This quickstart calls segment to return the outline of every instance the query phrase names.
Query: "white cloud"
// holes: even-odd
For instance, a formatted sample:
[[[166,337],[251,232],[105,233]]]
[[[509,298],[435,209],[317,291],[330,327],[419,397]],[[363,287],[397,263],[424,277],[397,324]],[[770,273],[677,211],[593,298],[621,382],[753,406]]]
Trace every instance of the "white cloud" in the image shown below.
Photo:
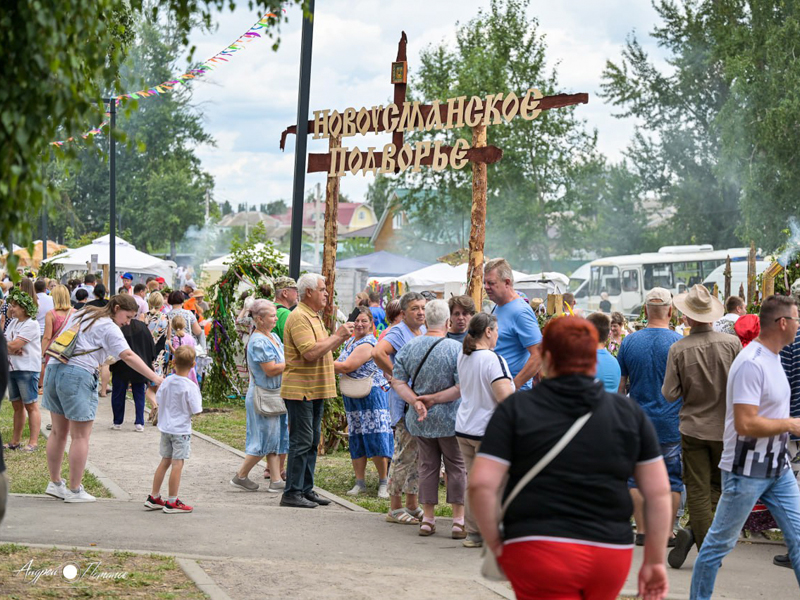
[[[273,53],[269,38],[255,40],[195,85],[195,99],[205,114],[207,131],[217,140],[217,148],[205,147],[198,151],[204,165],[216,178],[217,197],[254,204],[280,198],[291,200],[295,138],[289,135],[285,154],[277,148],[282,130],[295,123],[301,34],[300,11],[295,7],[288,10],[289,22],[282,25],[280,49]],[[454,41],[457,23],[466,24],[489,0],[381,0],[331,0],[317,5],[314,33],[310,110],[368,106],[385,103],[392,95],[388,68],[394,59],[401,30],[407,31],[410,70],[419,64],[419,52],[429,45]],[[606,59],[618,60],[627,35],[634,29],[645,48],[657,58],[663,55],[647,36],[658,18],[649,3],[624,0],[555,2],[532,1],[528,12],[539,19],[541,32],[546,34],[549,64],[559,61],[559,79],[563,92],[589,92],[589,104],[578,108],[578,115],[599,132],[599,149],[612,160],[618,160],[633,132],[633,121],[613,118],[614,109],[597,96]],[[218,30],[210,34],[195,33],[196,59],[207,59],[239,37],[259,16],[242,5],[234,12],[217,15]],[[347,175],[340,189],[354,199],[362,198],[372,177]],[[351,142],[361,148],[386,144],[389,136],[369,135]],[[309,139],[309,152],[327,152],[326,141]],[[323,173],[306,175],[306,188],[324,180]]]

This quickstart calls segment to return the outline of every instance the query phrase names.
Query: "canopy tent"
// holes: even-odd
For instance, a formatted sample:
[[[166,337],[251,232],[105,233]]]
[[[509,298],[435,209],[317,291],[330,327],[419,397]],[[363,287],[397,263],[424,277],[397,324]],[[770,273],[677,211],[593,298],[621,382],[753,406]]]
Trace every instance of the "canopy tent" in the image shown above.
[[[127,271],[133,274],[143,281],[146,276],[162,277],[171,285],[176,265],[173,261],[166,261],[137,250],[132,244],[117,236],[115,240],[115,261],[116,275],[113,294],[121,283],[119,276]],[[104,235],[94,240],[88,245],[68,251],[48,259],[42,262],[62,265],[65,274],[75,271],[83,272],[87,271],[93,255],[97,255],[97,265],[108,265],[110,249],[109,235]]]
[[[13,253],[19,257],[18,266],[32,268],[37,271],[42,263],[43,249],[44,244],[42,240],[36,240],[33,244],[33,256],[29,253],[27,248],[12,245]],[[64,250],[68,250],[67,246],[61,245],[48,239],[47,244],[47,257],[51,257],[57,252]],[[0,263],[6,265],[9,254],[6,252],[0,259]]]
[[[355,269],[366,269],[369,276],[374,277],[399,276],[430,266],[430,263],[420,261],[395,254],[385,251],[381,251],[337,261],[336,265],[337,269],[342,269],[346,268]]]
[[[202,264],[200,279],[205,286],[211,285],[215,282],[227,271],[232,260],[232,254],[228,254]],[[282,265],[289,266],[289,255],[281,252],[277,252],[280,256],[279,261]],[[264,243],[258,243],[253,248],[258,252],[263,251],[264,247]],[[300,265],[301,268],[308,268],[312,266],[311,264],[301,260]]]

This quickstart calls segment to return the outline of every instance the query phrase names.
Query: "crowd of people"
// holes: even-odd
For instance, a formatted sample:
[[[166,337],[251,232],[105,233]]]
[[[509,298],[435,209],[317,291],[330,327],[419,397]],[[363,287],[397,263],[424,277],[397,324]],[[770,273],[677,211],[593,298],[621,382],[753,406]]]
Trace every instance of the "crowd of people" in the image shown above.
[[[354,479],[349,496],[367,495],[366,471],[371,460],[378,473],[378,497],[390,500],[386,522],[417,527],[422,538],[437,535],[436,508],[442,479],[453,517],[449,535],[467,548],[488,547],[520,598],[616,598],[628,575],[635,545],[645,546],[638,591],[645,598],[665,598],[668,589],[666,564],[680,569],[694,546],[698,551],[692,578],[692,598],[710,598],[721,562],[753,519],[753,509],[766,511],[783,532],[789,554],[775,557],[775,564],[794,569],[800,583],[800,490],[790,460],[800,451],[800,336],[796,295],[764,298],[759,315],[746,315],[743,300],[731,296],[724,305],[700,284],[675,297],[665,288],[653,288],[645,295],[644,324],[632,332],[623,315],[605,309],[582,317],[568,297],[566,315],[551,318],[540,332],[537,309],[515,291],[512,267],[501,258],[484,265],[484,286],[492,311],[478,311],[470,296],[437,297],[412,291],[386,303],[372,290],[362,294],[350,319],[329,332],[320,313],[329,300],[325,278],[315,273],[273,281],[274,300],[246,299],[238,321],[246,337],[246,457],[229,482],[240,491],[260,489],[249,473],[265,457],[269,492],[281,495],[280,506],[312,509],[332,502],[315,491],[316,460],[325,401],[342,393]],[[112,356],[112,429],[122,428],[127,389],[134,395],[136,431],[143,430],[145,398],[161,432],[160,457],[145,507],[170,513],[192,512],[178,497],[183,461],[190,456],[192,415],[202,411],[195,357],[204,344],[204,293],[190,280],[164,297],[158,279],[125,287],[107,301],[105,287],[88,274],[79,286],[24,279],[8,291],[1,312],[10,361],[9,396],[14,407],[14,429],[6,450],[37,451],[34,433],[23,448],[21,435],[26,415],[32,431],[39,431],[38,389],[53,424],[46,451],[51,478],[46,493],[69,502],[93,502],[81,484],[106,358]],[[71,435],[69,483],[60,476],[67,435]],[[72,330],[76,342],[67,356],[59,336]],[[160,496],[168,472],[168,496]]]

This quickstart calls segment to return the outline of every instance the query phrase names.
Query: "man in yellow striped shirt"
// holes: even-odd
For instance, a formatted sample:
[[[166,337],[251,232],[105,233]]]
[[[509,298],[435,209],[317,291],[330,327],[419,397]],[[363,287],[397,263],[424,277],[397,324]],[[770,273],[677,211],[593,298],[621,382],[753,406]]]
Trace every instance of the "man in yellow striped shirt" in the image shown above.
[[[318,505],[328,505],[330,501],[319,496],[313,489],[317,450],[320,441],[324,399],[337,397],[332,352],[352,335],[353,323],[345,323],[330,337],[319,313],[327,304],[328,295],[324,277],[318,274],[306,273],[297,280],[297,288],[300,301],[286,321],[283,337],[286,368],[282,378],[281,394],[286,402],[290,432],[286,487],[281,500],[281,506],[314,508]]]

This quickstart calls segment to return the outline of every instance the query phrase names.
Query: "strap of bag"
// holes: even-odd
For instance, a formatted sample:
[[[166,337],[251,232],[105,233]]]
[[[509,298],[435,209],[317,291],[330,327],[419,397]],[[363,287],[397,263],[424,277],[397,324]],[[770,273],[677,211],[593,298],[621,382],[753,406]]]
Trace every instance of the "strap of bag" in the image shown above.
[[[446,338],[443,337],[434,342],[427,351],[422,360],[415,371],[412,381],[411,390],[414,391],[414,387],[416,383],[418,375],[420,372],[422,367],[433,350],[436,346]]]
[[[569,443],[582,428],[591,417],[593,413],[590,411],[577,420],[555,445],[545,454],[516,485],[503,504],[501,510],[500,520],[501,522],[509,505],[529,482],[551,462]]]

